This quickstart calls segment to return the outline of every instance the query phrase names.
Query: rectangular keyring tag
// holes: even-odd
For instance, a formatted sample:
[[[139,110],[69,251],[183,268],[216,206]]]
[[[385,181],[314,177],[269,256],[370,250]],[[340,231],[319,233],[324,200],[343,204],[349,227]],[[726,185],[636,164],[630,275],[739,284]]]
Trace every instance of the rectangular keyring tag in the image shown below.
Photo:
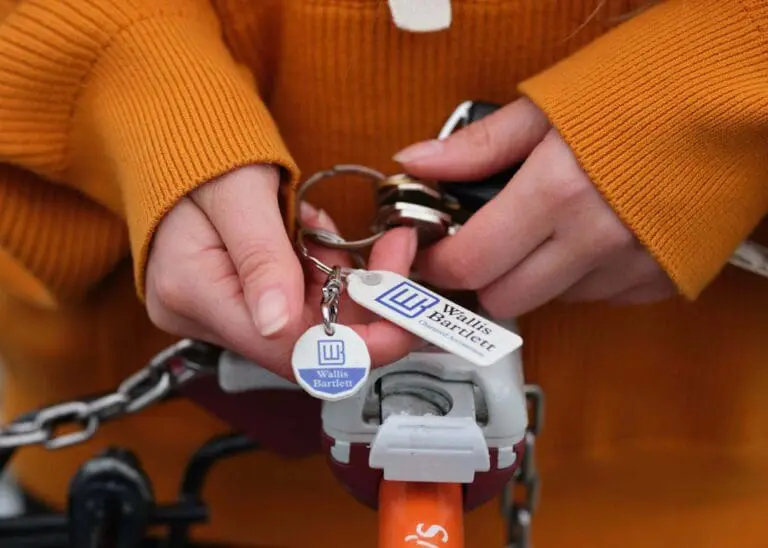
[[[522,338],[518,335],[396,273],[385,271],[367,271],[362,269],[351,272],[347,279],[347,293],[354,302],[427,341],[445,350],[480,366],[489,366],[522,346]]]

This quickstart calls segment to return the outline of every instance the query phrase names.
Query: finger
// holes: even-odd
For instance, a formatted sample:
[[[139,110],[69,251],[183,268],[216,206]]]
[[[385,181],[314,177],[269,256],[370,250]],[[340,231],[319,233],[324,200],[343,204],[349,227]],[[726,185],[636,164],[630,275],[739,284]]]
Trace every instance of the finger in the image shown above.
[[[636,286],[624,292],[609,299],[610,303],[616,305],[627,305],[650,304],[656,303],[672,299],[680,294],[670,279],[657,282]]]
[[[407,172],[418,177],[441,180],[476,180],[495,174],[525,158],[545,136],[550,126],[545,114],[527,98],[522,98],[475,122],[456,132],[442,141],[436,140],[418,143],[407,148],[395,155],[394,160],[401,163]]]
[[[480,304],[495,318],[511,318],[519,316],[541,306],[561,294],[583,277],[594,267],[593,259],[590,255],[574,250],[571,244],[565,240],[555,239],[545,244],[516,268],[479,292]]]
[[[151,319],[160,329],[181,336],[206,340],[269,366],[270,370],[282,375],[288,375],[290,371],[288,360],[291,348],[283,342],[259,338],[244,301],[240,280],[228,253],[206,215],[189,199],[180,202],[161,224],[157,231],[147,269],[147,309]]]
[[[439,287],[450,289],[478,290],[511,270],[553,235],[559,212],[566,200],[560,195],[565,193],[560,182],[567,176],[586,186],[591,184],[579,167],[566,156],[564,162],[562,146],[553,138],[548,137],[533,151],[509,185],[471,217],[453,236],[444,239],[426,249],[417,259],[416,270],[421,277]]]
[[[389,231],[377,241],[370,251],[368,270],[385,270],[408,276],[416,253],[417,243],[416,229],[408,227],[399,227]]]
[[[643,249],[634,248],[619,254],[609,262],[600,266],[588,274],[557,298],[566,302],[590,302],[609,299],[640,285],[650,284],[666,278],[666,275],[655,260]]]
[[[404,357],[420,343],[418,338],[387,320],[379,319],[369,324],[365,325],[358,324],[351,326],[363,337],[369,350],[374,366],[386,365]],[[417,246],[416,234],[413,228],[400,227],[390,231],[377,241],[372,250],[369,259],[369,270],[384,270],[408,276]]]
[[[262,337],[292,336],[298,333],[302,317],[304,297],[304,282],[302,268],[287,236],[279,208],[277,189],[279,182],[277,170],[270,166],[249,166],[230,173],[197,189],[192,196],[194,200],[206,214],[220,235],[238,273],[249,314]]]

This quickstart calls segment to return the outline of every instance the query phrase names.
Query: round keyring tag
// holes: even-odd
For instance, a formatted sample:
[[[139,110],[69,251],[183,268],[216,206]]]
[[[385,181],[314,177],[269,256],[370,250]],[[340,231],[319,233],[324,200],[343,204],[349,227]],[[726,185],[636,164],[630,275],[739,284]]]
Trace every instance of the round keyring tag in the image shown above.
[[[366,383],[371,365],[370,354],[362,337],[349,327],[333,323],[333,335],[328,335],[324,325],[320,324],[312,327],[301,336],[294,347],[291,363],[295,377],[300,386],[313,397],[328,401],[337,401],[351,396],[358,392]]]

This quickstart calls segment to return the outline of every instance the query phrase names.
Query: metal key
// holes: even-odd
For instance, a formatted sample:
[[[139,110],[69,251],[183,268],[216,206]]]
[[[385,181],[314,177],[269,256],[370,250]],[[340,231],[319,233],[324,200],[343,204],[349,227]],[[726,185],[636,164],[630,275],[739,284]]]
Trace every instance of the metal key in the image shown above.
[[[421,181],[404,174],[400,174],[386,178],[377,184],[376,197],[378,205],[378,210],[371,228],[376,234],[400,226],[416,227],[419,247],[425,247],[444,237],[455,230],[454,214],[458,211],[459,205],[444,194]]]
[[[426,247],[446,236],[452,235],[476,212],[500,192],[519,169],[522,164],[516,164],[506,170],[480,181],[438,182],[434,187],[420,180],[401,173],[378,181],[376,195],[379,208],[371,230],[381,232],[397,226],[412,226],[416,228],[420,247]],[[486,102],[468,101],[461,104],[449,118],[439,133],[438,139],[445,139],[454,132],[493,113],[500,107]]]

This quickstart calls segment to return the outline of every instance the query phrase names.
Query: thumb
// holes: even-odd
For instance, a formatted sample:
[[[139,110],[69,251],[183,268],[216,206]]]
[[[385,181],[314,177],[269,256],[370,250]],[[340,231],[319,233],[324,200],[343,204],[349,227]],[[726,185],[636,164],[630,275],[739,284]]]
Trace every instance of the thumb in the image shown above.
[[[264,337],[272,337],[299,327],[302,318],[304,282],[300,264],[285,230],[278,202],[279,173],[273,166],[247,166],[227,174],[195,190],[190,196],[207,215],[219,234],[240,279],[244,301],[259,332]]]
[[[422,178],[449,181],[472,181],[488,177],[502,171],[527,157],[548,132],[549,125],[546,115],[527,98],[522,98],[461,129],[443,140],[431,140],[412,145],[396,154],[393,159],[402,165],[409,174]]]

